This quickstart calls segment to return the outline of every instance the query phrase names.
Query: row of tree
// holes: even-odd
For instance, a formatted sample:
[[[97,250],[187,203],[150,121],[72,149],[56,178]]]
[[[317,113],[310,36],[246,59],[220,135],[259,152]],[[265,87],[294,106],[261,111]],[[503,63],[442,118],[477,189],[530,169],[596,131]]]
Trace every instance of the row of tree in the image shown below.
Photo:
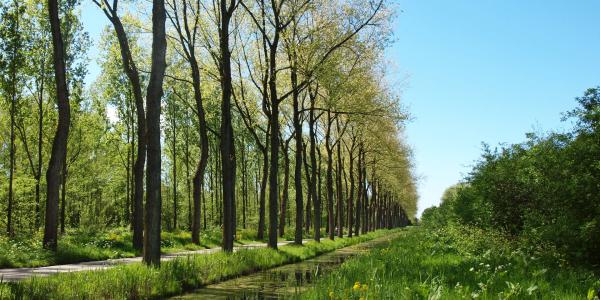
[[[277,239],[291,227],[296,244],[310,231],[318,242],[323,226],[330,239],[380,228],[407,225],[414,216],[417,198],[410,153],[402,134],[405,117],[397,97],[384,83],[383,51],[391,35],[389,28],[392,11],[384,1],[248,0],[193,1],[189,0],[153,0],[151,7],[114,0],[91,0],[110,22],[100,38],[98,62],[102,72],[88,89],[83,85],[88,66],[86,50],[92,44],[80,21],[78,1],[5,0],[0,2],[1,91],[0,130],[8,133],[0,141],[0,181],[6,216],[0,225],[9,236],[33,232],[44,226],[44,247],[56,250],[59,232],[65,232],[65,228],[131,226],[134,248],[144,251],[144,262],[159,265],[161,228],[191,230],[193,242],[199,243],[201,230],[214,226],[222,226],[224,251],[232,251],[237,228],[256,228],[259,240],[267,237],[269,246],[277,249]],[[151,10],[149,20],[137,16]]]
[[[455,222],[486,228],[498,229],[512,235],[524,237],[538,244],[551,244],[574,260],[595,266],[600,265],[600,188],[600,166],[598,159],[600,152],[600,88],[593,88],[586,91],[582,97],[577,98],[579,107],[565,115],[565,119],[569,118],[575,121],[576,127],[570,132],[544,135],[528,134],[528,141],[494,150],[486,147],[483,155],[464,182],[447,190],[440,206],[427,209],[423,213],[422,222],[442,226]]]

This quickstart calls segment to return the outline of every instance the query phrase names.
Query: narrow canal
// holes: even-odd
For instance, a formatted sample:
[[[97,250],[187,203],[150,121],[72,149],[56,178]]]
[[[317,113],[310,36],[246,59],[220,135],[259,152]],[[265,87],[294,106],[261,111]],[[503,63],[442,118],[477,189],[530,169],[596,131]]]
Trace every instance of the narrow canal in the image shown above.
[[[373,240],[333,251],[311,259],[266,270],[214,284],[205,287],[188,294],[178,296],[172,299],[225,299],[229,300],[240,299],[249,300],[268,299],[295,298],[302,292],[309,288],[313,282],[322,276],[329,273],[337,268],[346,260],[372,248],[386,245],[395,235]]]

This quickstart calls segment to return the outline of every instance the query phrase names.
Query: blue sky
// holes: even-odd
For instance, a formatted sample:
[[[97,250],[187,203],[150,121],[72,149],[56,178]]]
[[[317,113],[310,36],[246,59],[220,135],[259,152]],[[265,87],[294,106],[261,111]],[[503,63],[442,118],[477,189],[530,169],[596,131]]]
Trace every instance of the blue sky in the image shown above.
[[[408,140],[414,149],[417,175],[422,176],[419,186],[419,211],[438,203],[445,188],[459,181],[468,171],[480,154],[482,141],[493,145],[523,141],[527,132],[546,132],[550,130],[566,130],[571,125],[560,121],[562,113],[575,107],[574,97],[581,95],[586,88],[600,85],[600,1],[543,1],[539,0],[517,1],[462,1],[396,0],[400,9],[394,27],[396,43],[387,51],[387,58],[391,63],[389,79],[392,83],[402,83],[402,97],[414,119],[407,127]]]
[[[560,121],[562,113],[575,107],[574,97],[581,95],[586,88],[600,85],[600,0],[559,1],[551,0],[504,1],[478,0],[394,0],[399,10],[394,26],[395,41],[385,54],[390,62],[388,81],[401,89],[403,101],[413,117],[407,128],[408,143],[414,148],[417,174],[421,177],[419,184],[419,211],[436,204],[444,190],[461,179],[481,153],[481,142],[492,144],[521,142],[526,132],[542,132],[568,129],[570,125]],[[107,20],[92,2],[85,0],[82,9],[84,26],[96,43]],[[89,53],[92,60],[88,82],[97,76],[99,71],[94,62],[99,51],[93,46]]]

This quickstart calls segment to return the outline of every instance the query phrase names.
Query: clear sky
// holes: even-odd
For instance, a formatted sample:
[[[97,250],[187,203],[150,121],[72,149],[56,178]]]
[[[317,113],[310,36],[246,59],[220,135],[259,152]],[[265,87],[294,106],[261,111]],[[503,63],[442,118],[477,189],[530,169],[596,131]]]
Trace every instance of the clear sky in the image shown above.
[[[408,124],[407,135],[415,153],[417,174],[422,176],[419,186],[419,211],[438,203],[445,188],[459,181],[468,171],[480,154],[482,141],[492,145],[524,141],[526,132],[546,132],[554,129],[563,130],[569,128],[569,124],[560,121],[562,113],[575,107],[574,97],[581,95],[586,88],[600,85],[600,1],[594,0],[561,1],[547,0],[509,0],[505,1],[477,0],[468,1],[396,0],[400,9],[394,27],[396,41],[386,54],[390,62],[390,80],[394,83],[401,83],[403,99],[415,119]]]
[[[560,121],[562,113],[575,107],[574,97],[581,95],[586,88],[600,85],[600,0],[559,1],[555,0],[469,0],[395,0],[399,11],[394,26],[395,42],[387,51],[390,74],[388,80],[402,90],[402,99],[414,119],[408,124],[407,135],[415,153],[417,174],[421,177],[419,184],[419,211],[436,204],[445,189],[460,180],[480,154],[482,141],[493,145],[523,141],[525,132],[537,131],[563,130],[570,125]],[[85,0],[82,8],[84,25],[95,43],[108,21],[90,0]],[[96,77],[99,71],[95,63],[98,50],[93,46],[89,53],[91,60],[88,82]]]

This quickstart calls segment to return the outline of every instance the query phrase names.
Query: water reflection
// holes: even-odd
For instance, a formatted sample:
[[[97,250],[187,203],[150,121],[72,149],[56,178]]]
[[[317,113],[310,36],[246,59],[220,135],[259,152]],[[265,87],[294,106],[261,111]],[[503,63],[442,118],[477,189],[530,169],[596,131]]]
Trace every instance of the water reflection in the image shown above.
[[[336,268],[347,259],[371,248],[388,241],[387,239],[378,239],[369,242],[337,250],[312,259],[271,269],[240,277],[208,286],[185,295],[176,297],[173,299],[209,299],[246,300],[279,299],[283,298],[290,299],[298,298],[298,295],[309,287],[318,278],[330,272]]]

